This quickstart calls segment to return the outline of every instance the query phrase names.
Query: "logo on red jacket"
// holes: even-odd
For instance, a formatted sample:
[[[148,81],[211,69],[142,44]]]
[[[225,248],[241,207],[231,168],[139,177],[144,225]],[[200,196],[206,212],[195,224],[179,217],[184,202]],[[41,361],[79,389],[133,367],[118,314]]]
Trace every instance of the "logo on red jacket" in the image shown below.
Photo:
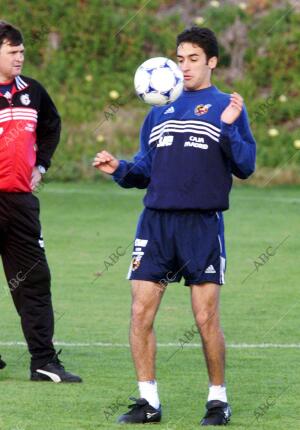
[[[31,101],[29,95],[30,94],[25,93],[27,94],[23,94],[20,96],[20,100],[23,105],[27,106],[29,105]]]
[[[210,104],[204,104],[206,105],[201,104],[199,105],[197,105],[194,110],[195,115],[200,116],[207,113],[209,109],[212,105]]]

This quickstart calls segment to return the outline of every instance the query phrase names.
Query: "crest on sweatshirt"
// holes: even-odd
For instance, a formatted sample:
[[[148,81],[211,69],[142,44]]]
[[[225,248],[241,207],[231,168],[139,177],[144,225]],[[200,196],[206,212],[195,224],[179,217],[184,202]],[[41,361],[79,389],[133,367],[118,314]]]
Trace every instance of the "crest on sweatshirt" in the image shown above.
[[[206,105],[201,104],[199,105],[197,105],[194,110],[195,115],[200,116],[207,113],[209,109],[212,105],[210,104],[204,104]]]
[[[23,105],[27,106],[29,105],[31,101],[29,95],[30,94],[25,93],[27,94],[24,94],[20,96],[20,100]]]

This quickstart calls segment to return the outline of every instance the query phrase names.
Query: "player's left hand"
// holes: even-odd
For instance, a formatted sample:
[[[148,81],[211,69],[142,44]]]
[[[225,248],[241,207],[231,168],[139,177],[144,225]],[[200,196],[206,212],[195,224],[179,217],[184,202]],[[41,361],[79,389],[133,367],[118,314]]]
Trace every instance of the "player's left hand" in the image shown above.
[[[221,115],[221,121],[228,124],[232,124],[240,115],[242,111],[243,105],[243,99],[238,93],[234,92],[231,96],[229,105],[225,108]]]
[[[32,191],[36,191],[42,178],[42,175],[36,166],[33,169],[31,179],[31,187]]]

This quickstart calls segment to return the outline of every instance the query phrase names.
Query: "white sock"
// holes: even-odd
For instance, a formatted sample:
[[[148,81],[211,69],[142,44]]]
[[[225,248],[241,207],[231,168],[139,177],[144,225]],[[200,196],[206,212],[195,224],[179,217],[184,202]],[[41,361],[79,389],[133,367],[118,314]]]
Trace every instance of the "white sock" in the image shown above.
[[[226,385],[210,385],[209,388],[208,401],[215,400],[219,400],[223,402],[227,403]]]
[[[157,384],[156,380],[151,380],[153,381],[146,381],[138,382],[140,397],[146,399],[150,405],[156,409],[158,409],[160,404],[158,393]]]

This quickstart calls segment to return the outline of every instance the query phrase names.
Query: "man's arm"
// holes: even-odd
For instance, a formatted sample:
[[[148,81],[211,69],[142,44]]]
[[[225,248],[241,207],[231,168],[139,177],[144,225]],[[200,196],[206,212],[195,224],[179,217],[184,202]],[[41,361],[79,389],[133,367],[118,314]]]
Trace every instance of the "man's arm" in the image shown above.
[[[150,170],[149,175],[147,174],[148,168],[147,164],[146,155],[145,157],[139,152],[134,158],[134,162],[128,162],[124,160],[118,160],[111,154],[106,151],[102,151],[96,155],[93,162],[93,166],[104,172],[112,175],[115,182],[117,182],[121,187],[126,188],[132,188],[134,187],[142,189],[147,187],[150,182]]]
[[[252,135],[249,124],[246,110],[243,104],[243,99],[237,94],[235,92],[229,105],[222,114],[221,119],[221,129],[220,144],[223,151],[226,156],[230,161],[233,174],[241,179],[246,179],[255,171],[256,143]]]
[[[140,133],[140,150],[134,157],[133,161],[129,162],[125,160],[118,160],[106,151],[103,151],[97,154],[93,162],[93,166],[113,176],[114,181],[124,188],[131,188],[135,187],[140,189],[147,188],[150,182],[153,147],[148,146],[149,125],[151,111],[146,118]]]
[[[38,123],[36,132],[37,138],[36,144],[38,149],[37,152],[36,164],[32,171],[31,182],[31,187],[32,191],[36,191],[39,184],[42,179],[42,176],[50,166],[51,162],[51,158],[59,142],[61,127],[61,121],[55,106],[52,100],[44,88],[40,84],[39,86],[41,93],[40,106],[38,114]]]
[[[46,170],[50,167],[51,159],[60,139],[61,123],[60,117],[52,100],[44,88],[40,85],[41,92],[40,109],[38,115],[38,124],[36,132],[37,134],[37,146],[38,150],[37,153],[36,166],[43,166]]]
[[[113,174],[114,181],[118,183],[121,187],[126,188],[130,188],[135,187],[141,189],[147,188],[150,182],[151,164],[151,158],[150,154],[151,148],[149,148],[149,152],[139,151],[134,157],[133,162],[128,162],[124,160],[119,160],[119,166]]]

